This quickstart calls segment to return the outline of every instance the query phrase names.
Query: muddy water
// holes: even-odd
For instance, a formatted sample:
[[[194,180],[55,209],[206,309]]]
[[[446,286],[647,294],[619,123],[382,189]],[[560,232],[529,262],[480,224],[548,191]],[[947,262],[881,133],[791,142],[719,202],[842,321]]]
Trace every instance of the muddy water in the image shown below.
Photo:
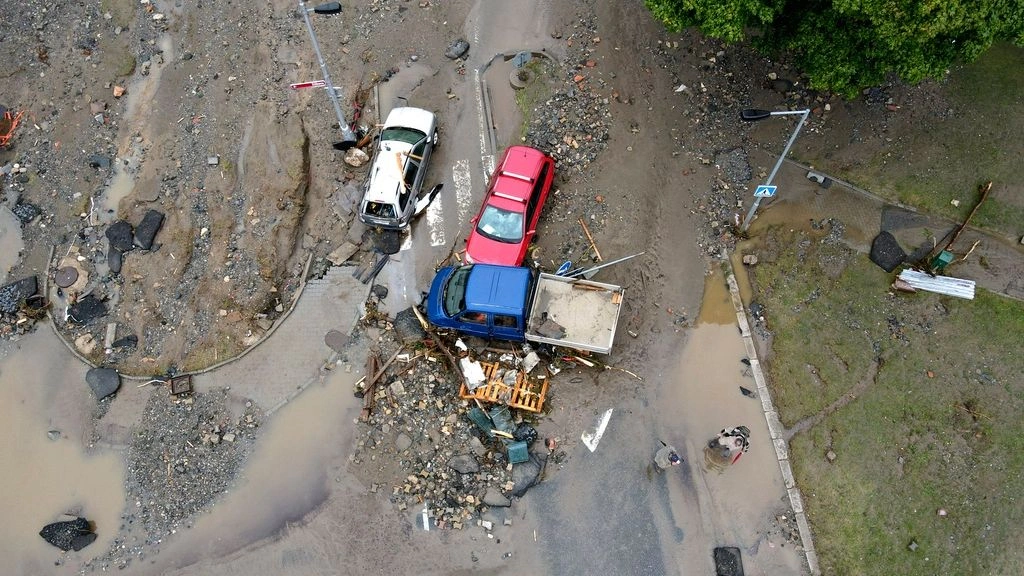
[[[699,505],[704,538],[687,538],[678,552],[680,560],[705,556],[709,547],[716,545],[739,546],[743,552],[745,569],[752,574],[799,574],[802,559],[795,550],[765,538],[771,519],[788,505],[785,489],[759,401],[741,395],[739,385],[756,390],[752,378],[744,373],[746,367],[741,361],[747,354],[734,321],[724,322],[726,311],[733,311],[722,302],[727,295],[715,273],[708,279],[700,323],[693,330],[678,363],[677,385],[663,388],[660,401],[665,405],[686,407],[687,417],[679,422],[681,436],[686,438],[684,458],[691,474]],[[751,429],[751,449],[734,465],[720,472],[704,466],[703,447],[721,428],[744,425]]]
[[[233,490],[206,515],[198,519],[193,528],[170,539],[152,563],[127,572],[145,574],[158,574],[189,566],[201,560],[224,557],[279,533],[289,525],[303,520],[328,500],[333,485],[355,483],[341,468],[346,461],[344,456],[352,445],[353,419],[358,415],[359,401],[353,397],[352,388],[357,374],[338,371],[323,385],[311,387],[275,414],[253,456],[249,459],[238,487]]]
[[[736,316],[724,274],[720,267],[714,267],[705,277],[704,290],[698,324],[708,323],[713,324],[735,324]]]
[[[8,272],[17,262],[24,247],[21,231],[20,222],[10,209],[5,206],[0,206],[0,284],[6,283]]]
[[[4,574],[49,574],[70,572],[82,562],[106,550],[119,527],[123,504],[123,467],[117,454],[88,449],[87,443],[91,435],[91,411],[96,403],[84,381],[85,367],[72,358],[48,327],[43,326],[16,343],[0,342],[0,415],[5,431],[0,437],[0,514],[5,520],[0,525],[0,558],[4,558]],[[97,541],[80,552],[63,553],[43,540],[37,533],[44,525],[57,520],[67,511],[74,511],[96,523]],[[62,560],[62,568],[53,566],[56,560]]]

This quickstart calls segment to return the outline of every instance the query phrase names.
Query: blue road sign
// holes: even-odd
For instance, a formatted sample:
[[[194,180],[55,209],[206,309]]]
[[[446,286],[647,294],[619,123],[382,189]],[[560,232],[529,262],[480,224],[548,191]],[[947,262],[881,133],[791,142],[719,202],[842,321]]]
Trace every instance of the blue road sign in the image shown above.
[[[777,186],[773,185],[759,185],[756,189],[754,193],[754,197],[767,198],[773,197],[777,190]]]

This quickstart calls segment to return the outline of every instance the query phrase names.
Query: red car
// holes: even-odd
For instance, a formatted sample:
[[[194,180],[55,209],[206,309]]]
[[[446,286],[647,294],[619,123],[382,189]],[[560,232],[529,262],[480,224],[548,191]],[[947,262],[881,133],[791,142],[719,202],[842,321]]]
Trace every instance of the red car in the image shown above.
[[[528,247],[535,236],[538,219],[551,187],[554,176],[554,159],[541,151],[525,146],[513,146],[507,149],[490,180],[480,213],[472,219],[473,229],[467,241],[466,258],[469,263],[520,266],[524,261]]]

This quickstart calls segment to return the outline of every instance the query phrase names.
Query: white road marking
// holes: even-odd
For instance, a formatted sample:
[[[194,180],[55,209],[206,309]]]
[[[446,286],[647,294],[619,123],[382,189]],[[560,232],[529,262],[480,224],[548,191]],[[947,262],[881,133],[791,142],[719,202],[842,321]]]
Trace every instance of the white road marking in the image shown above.
[[[468,160],[459,160],[454,163],[452,171],[453,182],[455,187],[455,193],[457,208],[458,222],[465,222],[470,208],[470,204],[472,200],[472,184],[471,173]]]
[[[582,442],[588,447],[591,452],[595,451],[609,422],[613,409],[609,408],[598,420],[595,432],[592,434],[584,432],[581,436]]]
[[[435,198],[427,208],[425,213],[430,232],[430,240],[431,246],[443,246],[446,244],[442,204],[441,198]]]
[[[400,251],[407,251],[413,247],[412,235],[412,231],[411,226],[408,232],[404,236],[404,238],[400,247]],[[429,221],[429,211],[428,213],[428,223]]]

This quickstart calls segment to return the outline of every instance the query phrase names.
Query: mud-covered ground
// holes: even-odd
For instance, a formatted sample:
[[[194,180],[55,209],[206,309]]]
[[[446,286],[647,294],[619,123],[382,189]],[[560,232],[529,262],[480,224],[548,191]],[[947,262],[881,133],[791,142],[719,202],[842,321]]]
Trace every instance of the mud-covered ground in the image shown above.
[[[344,240],[361,241],[353,210],[366,169],[348,167],[329,145],[338,131],[323,93],[288,91],[288,83],[320,76],[296,2],[282,0],[253,4],[109,0],[61,5],[29,0],[0,19],[0,104],[26,112],[9,148],[0,151],[5,207],[18,217],[23,246],[4,237],[4,250],[15,250],[8,281],[34,276],[48,299],[55,326],[89,361],[110,365],[125,374],[158,375],[206,368],[256,343],[287,310],[304,277],[320,274],[328,265],[327,255]],[[673,248],[674,228],[695,223],[700,253],[712,259],[735,242],[735,221],[744,214],[751,180],[763,178],[770,167],[751,162],[748,152],[762,145],[775,155],[792,126],[739,123],[737,109],[753,106],[814,109],[796,149],[852,141],[864,146],[884,142],[915,117],[892,114],[890,97],[923,113],[944,113],[936,85],[874,91],[862,102],[849,103],[808,91],[789,67],[690,33],[666,34],[632,13],[641,5],[580,1],[554,6],[550,36],[565,47],[567,57],[542,76],[549,93],[530,115],[526,142],[553,154],[559,163],[556,187],[541,222],[540,261],[543,265],[587,254],[590,244],[578,222],[583,217],[605,254],[649,253],[636,261],[639,273],[620,279],[632,298],[619,329],[624,368],[667,358],[662,331],[684,329],[697,312],[680,303],[678,281],[704,276],[690,264],[690,251]],[[369,3],[343,2],[343,17],[316,23],[336,84],[347,88],[342,104],[347,114],[361,105],[358,128],[370,128],[376,120],[371,88],[414,60],[437,69],[459,66],[443,56],[450,43],[460,36],[471,2],[379,0]],[[210,491],[229,481],[252,438],[244,414],[266,407],[224,408],[211,397],[192,409],[208,418],[189,429],[197,451],[227,453]],[[171,428],[187,407],[154,405],[147,408],[128,466],[139,478],[201,474],[184,461],[194,454],[166,454],[156,430]],[[152,248],[112,252],[109,230],[120,220],[136,229],[150,210],[164,217]],[[185,517],[161,518],[159,502],[138,519],[159,538]],[[437,111],[444,138],[448,93],[422,89],[417,105]],[[367,433],[360,454],[391,446],[373,435],[392,422],[380,420]],[[10,312],[2,328],[9,338],[33,326]],[[412,469],[367,473],[366,484],[418,473]],[[417,386],[451,385],[441,374],[422,374]],[[115,553],[112,565],[141,551]],[[155,455],[162,469],[140,466]],[[497,475],[491,486],[500,489],[508,479]],[[223,442],[224,434],[236,434],[237,445]],[[198,510],[214,499],[193,502]]]

